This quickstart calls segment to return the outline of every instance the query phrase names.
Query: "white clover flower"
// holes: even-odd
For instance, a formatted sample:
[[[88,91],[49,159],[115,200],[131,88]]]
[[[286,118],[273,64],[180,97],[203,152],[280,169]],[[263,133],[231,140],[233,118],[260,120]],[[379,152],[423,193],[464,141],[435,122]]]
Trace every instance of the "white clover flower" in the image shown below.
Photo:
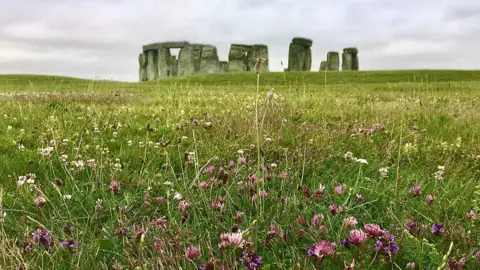
[[[72,195],[63,195],[63,199],[68,200],[70,200],[72,197]]]
[[[353,158],[353,153],[349,151],[350,152],[348,152],[344,154],[344,158],[349,159],[349,158]]]
[[[382,177],[386,177],[388,173],[388,167],[383,167],[385,168],[380,168],[379,171]]]
[[[240,155],[244,154],[244,151],[241,149],[236,152]]]
[[[181,200],[183,197],[183,195],[178,192],[175,192],[174,199]]]
[[[365,159],[356,159],[356,162],[359,163],[364,164],[368,164],[367,160]]]
[[[445,170],[445,166],[443,166],[439,165],[438,168],[438,170],[440,170],[444,171]]]

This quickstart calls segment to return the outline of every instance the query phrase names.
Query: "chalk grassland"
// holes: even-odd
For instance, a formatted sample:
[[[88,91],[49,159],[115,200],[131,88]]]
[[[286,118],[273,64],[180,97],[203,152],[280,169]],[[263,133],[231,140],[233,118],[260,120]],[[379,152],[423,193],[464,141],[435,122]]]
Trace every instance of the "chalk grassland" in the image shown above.
[[[219,269],[268,269],[341,269],[355,261],[356,269],[406,269],[408,263],[415,263],[417,269],[479,269],[480,229],[478,217],[480,197],[480,71],[427,71],[261,73],[258,99],[255,73],[221,74],[190,76],[140,83],[103,82],[51,76],[0,75],[0,261],[1,269],[146,269],[197,269],[202,265]]]

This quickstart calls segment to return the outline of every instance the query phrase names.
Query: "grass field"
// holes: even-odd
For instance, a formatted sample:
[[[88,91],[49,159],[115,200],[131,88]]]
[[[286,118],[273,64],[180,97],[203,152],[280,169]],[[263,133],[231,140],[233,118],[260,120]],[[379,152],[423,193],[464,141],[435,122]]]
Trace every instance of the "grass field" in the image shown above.
[[[480,229],[478,216],[480,205],[480,71],[418,71],[260,73],[258,89],[256,73],[220,74],[180,77],[142,83],[105,82],[53,76],[1,75],[0,81],[0,269],[354,269],[386,269],[480,269]]]

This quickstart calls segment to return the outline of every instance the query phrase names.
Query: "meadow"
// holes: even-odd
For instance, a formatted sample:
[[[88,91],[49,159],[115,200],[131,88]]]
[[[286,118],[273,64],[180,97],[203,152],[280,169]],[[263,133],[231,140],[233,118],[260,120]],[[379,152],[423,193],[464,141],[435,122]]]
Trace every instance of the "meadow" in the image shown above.
[[[409,71],[312,72],[230,73],[188,76],[141,83],[108,82],[53,76],[23,75],[0,75],[0,269],[437,269],[480,269],[480,229],[478,215],[480,211],[480,71],[417,70]]]

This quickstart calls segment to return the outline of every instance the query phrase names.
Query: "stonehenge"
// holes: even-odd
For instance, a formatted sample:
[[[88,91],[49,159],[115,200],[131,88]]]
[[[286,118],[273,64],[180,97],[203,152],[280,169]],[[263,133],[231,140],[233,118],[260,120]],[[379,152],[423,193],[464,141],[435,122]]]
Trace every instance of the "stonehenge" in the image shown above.
[[[256,58],[257,59],[263,58],[265,61],[260,70],[262,72],[269,71],[268,56],[268,46],[260,44],[249,45],[239,44],[232,44],[230,48],[228,59],[228,72],[238,72],[255,71]]]
[[[359,70],[358,49],[353,47],[349,47],[351,48],[345,48],[343,49],[342,58],[342,71],[357,71]]]
[[[290,44],[289,48],[288,63],[288,71],[311,71],[312,54],[310,49],[313,43],[311,39],[295,37]]]
[[[187,41],[170,41],[153,43],[142,46],[142,51],[138,56],[138,63],[139,65],[138,74],[140,82],[153,80],[175,76],[181,76],[193,74],[202,74],[228,72],[256,72],[256,59],[264,59],[260,72],[269,72],[269,67],[268,46],[261,44],[231,44],[228,56],[228,61],[220,61],[216,47],[208,44],[195,43],[191,43]],[[284,72],[291,71],[310,71],[312,66],[312,53],[311,49],[313,42],[310,38],[294,37],[289,45],[288,62],[288,67],[284,69]],[[343,49],[342,58],[342,71],[359,71],[358,49],[354,47],[348,47]],[[340,57],[338,52],[334,51],[328,51],[326,60],[320,63],[319,71],[340,71]],[[178,55],[172,55],[170,49],[180,49]]]

